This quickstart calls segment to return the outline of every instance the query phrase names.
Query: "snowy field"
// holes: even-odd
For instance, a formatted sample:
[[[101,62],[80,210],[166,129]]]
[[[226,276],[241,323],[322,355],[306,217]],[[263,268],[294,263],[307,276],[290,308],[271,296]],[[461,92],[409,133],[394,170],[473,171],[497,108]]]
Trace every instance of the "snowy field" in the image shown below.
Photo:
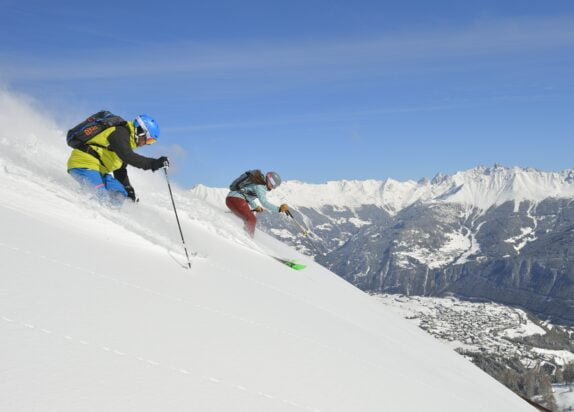
[[[221,207],[200,201],[174,186],[175,198],[187,243],[199,256],[192,259],[192,270],[187,269],[163,173],[131,171],[132,181],[141,201],[116,210],[104,208],[79,191],[64,169],[68,152],[63,133],[51,118],[20,98],[0,92],[0,260],[0,411],[457,411],[532,411],[528,404],[447,347],[340,278],[260,231],[255,242],[245,236],[239,222]],[[292,271],[267,255],[298,259],[309,267],[302,271]]]
[[[453,297],[446,298],[394,295],[373,295],[373,299],[381,303],[388,309],[416,324],[430,334],[452,348],[504,357],[508,359],[519,358],[525,367],[531,368],[535,365],[546,362],[560,366],[574,361],[574,353],[566,350],[552,350],[539,348],[508,339],[518,339],[534,335],[546,335],[546,330],[537,324],[522,310],[494,303],[464,301]],[[574,385],[554,385],[554,394],[560,411],[574,410]],[[555,328],[552,324],[544,322],[545,328]]]
[[[574,361],[574,353],[566,350],[551,350],[534,347],[510,340],[535,335],[545,335],[546,331],[531,320],[525,311],[495,303],[463,301],[453,297],[446,298],[396,295],[373,295],[374,299],[382,303],[388,309],[418,325],[429,333],[454,349],[461,349],[519,357],[526,367],[530,367],[540,361],[547,361],[561,366]],[[552,324],[546,324],[550,329]]]
[[[554,394],[558,408],[558,412],[565,412],[574,411],[574,385],[553,385]]]

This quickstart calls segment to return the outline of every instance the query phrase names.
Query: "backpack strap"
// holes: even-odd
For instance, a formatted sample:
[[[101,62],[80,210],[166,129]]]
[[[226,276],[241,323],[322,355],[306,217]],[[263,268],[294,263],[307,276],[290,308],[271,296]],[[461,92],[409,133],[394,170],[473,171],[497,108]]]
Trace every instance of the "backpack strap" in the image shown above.
[[[248,183],[243,187],[238,190],[247,200],[246,196],[256,197],[257,195],[254,190],[245,190],[245,186],[250,184],[259,185],[266,185],[265,177],[262,172],[258,169],[247,172],[249,176],[244,180]]]
[[[80,146],[76,148],[76,149],[88,154],[92,156],[98,160],[102,166],[106,167],[105,166],[98,152],[88,145],[84,144]]]
[[[247,200],[247,196],[255,197],[258,195],[252,190],[246,190],[245,188],[241,188],[237,191],[241,194],[242,194],[245,199],[246,200]]]
[[[112,150],[107,147],[102,145],[96,144],[83,144],[75,148],[96,158],[104,168],[105,166],[98,152],[90,146],[94,146],[106,149],[111,151]]]

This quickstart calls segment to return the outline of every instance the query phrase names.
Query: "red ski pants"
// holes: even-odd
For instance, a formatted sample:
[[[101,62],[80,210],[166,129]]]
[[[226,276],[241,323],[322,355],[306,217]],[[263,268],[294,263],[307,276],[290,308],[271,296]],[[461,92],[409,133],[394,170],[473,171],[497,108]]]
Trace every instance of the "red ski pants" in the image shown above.
[[[241,198],[230,196],[226,198],[226,204],[229,209],[237,216],[244,220],[245,225],[245,229],[251,237],[254,237],[255,230],[256,224],[256,217],[252,211],[247,201]]]

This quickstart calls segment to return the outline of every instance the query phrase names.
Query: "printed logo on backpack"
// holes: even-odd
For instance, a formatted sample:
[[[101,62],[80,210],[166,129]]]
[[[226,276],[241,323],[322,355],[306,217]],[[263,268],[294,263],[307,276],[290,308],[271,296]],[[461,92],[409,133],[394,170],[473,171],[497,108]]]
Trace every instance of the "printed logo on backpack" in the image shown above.
[[[73,148],[78,148],[84,145],[92,138],[106,129],[117,126],[126,124],[125,120],[119,116],[115,115],[108,111],[104,110],[90,116],[85,120],[68,131],[67,136],[67,144]]]

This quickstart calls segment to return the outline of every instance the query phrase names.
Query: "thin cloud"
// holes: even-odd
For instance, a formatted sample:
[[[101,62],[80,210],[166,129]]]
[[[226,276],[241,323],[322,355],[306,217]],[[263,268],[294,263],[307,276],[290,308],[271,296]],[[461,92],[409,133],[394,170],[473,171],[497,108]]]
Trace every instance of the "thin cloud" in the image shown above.
[[[235,122],[200,124],[195,124],[189,126],[166,128],[166,131],[173,133],[181,133],[205,130],[249,128],[264,126],[279,126],[310,123],[325,122],[340,122],[355,118],[376,115],[434,111],[451,109],[460,106],[453,104],[447,105],[432,104],[424,106],[402,107],[383,107],[367,108],[363,110],[349,111],[342,112],[338,111],[314,113],[297,116],[293,116],[260,121]]]
[[[409,62],[434,61],[456,58],[494,56],[512,53],[535,53],[551,49],[574,46],[574,16],[539,19],[518,19],[490,22],[483,22],[464,28],[408,34],[384,34],[376,38],[362,39],[336,39],[280,45],[265,43],[246,43],[230,45],[188,43],[159,45],[153,50],[146,50],[157,58],[142,65],[137,46],[129,50],[90,50],[89,65],[77,64],[89,56],[61,56],[54,58],[33,57],[22,54],[1,57],[2,72],[10,78],[19,80],[34,79],[92,79],[142,76],[183,75],[202,77],[219,76],[224,73],[236,76],[257,73],[264,73],[269,76],[289,74],[296,76],[317,76],[372,70],[396,70]]]

